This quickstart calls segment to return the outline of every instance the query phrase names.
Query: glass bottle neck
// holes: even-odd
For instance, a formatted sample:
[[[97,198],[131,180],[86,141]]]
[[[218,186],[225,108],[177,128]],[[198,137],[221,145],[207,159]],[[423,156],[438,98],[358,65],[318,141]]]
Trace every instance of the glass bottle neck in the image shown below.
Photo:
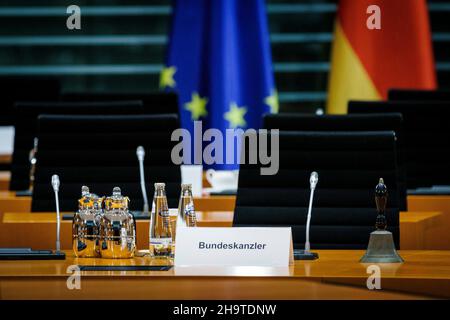
[[[157,197],[161,197],[164,196],[165,198],[166,194],[165,189],[157,189],[155,194]]]
[[[183,190],[182,191],[182,196],[185,197],[192,197],[192,191],[189,189],[185,189]]]

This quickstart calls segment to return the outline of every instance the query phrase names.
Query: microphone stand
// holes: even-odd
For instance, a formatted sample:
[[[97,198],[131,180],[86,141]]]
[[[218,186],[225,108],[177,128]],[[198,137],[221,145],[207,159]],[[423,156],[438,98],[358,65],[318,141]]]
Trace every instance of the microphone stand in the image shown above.
[[[60,237],[60,231],[61,223],[60,218],[59,197],[59,191],[60,183],[59,176],[57,175],[53,175],[51,181],[52,186],[55,194],[55,200],[56,208],[57,220],[56,241],[56,250],[55,255],[61,255],[65,256],[64,252],[61,252]]]
[[[295,260],[313,260],[318,259],[318,254],[310,251],[310,241],[309,237],[310,233],[310,224],[312,212],[313,199],[316,186],[318,182],[318,176],[317,172],[312,172],[310,178],[310,196],[308,210],[306,227],[305,246],[305,250],[294,250],[294,256]]]
[[[143,147],[139,146],[136,151],[136,154],[139,162],[140,180],[141,190],[142,192],[144,205],[143,206],[143,214],[145,215],[149,215],[149,205],[148,200],[145,183],[144,168],[144,163],[145,151]]]
[[[52,186],[55,194],[56,210],[57,217],[56,244],[56,251],[50,250],[34,250],[30,248],[0,248],[0,260],[64,260],[66,257],[65,253],[61,251],[60,236],[60,218],[59,199],[58,195],[60,183],[58,175],[53,175],[51,181]]]
[[[53,175],[51,180],[53,189],[55,194],[56,211],[57,215],[57,225],[56,244],[56,252],[60,252],[60,218],[59,201],[59,197],[58,195],[60,183],[58,175]]]

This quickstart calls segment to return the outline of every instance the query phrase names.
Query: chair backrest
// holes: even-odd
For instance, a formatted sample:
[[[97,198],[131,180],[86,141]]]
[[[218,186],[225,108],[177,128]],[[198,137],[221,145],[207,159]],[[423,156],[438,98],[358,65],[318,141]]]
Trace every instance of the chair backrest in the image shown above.
[[[398,174],[396,162],[395,133],[391,131],[383,132],[279,132],[279,172],[275,175],[260,175],[261,164],[241,164],[240,168],[237,198],[233,226],[292,226],[294,248],[304,248],[306,219],[310,192],[309,179],[312,171],[318,171],[319,181],[315,193],[310,236],[312,249],[363,249],[367,247],[370,232],[374,231],[374,226],[377,213],[374,198],[374,190],[381,176],[390,190],[387,208],[388,229],[393,233],[395,244],[399,247],[399,211]],[[242,147],[247,153],[256,150],[247,143]]]
[[[88,186],[90,190],[100,196],[110,195],[114,186],[120,186],[123,194],[130,197],[130,209],[135,210],[142,210],[143,202],[140,185],[139,167],[135,149],[141,144],[147,152],[144,162],[145,178],[148,196],[151,202],[154,182],[165,182],[167,195],[170,207],[177,207],[181,178],[180,168],[171,161],[172,142],[171,137],[172,132],[179,127],[178,117],[172,114],[166,115],[93,116],[82,115],[78,116],[43,115],[39,116],[39,146],[32,205],[32,211],[49,211],[55,208],[53,192],[50,183],[52,174],[58,174],[61,180],[60,195],[60,207],[62,211],[77,211],[77,199],[79,199],[82,185]]]
[[[435,185],[450,185],[450,168],[448,164],[450,153],[448,146],[448,142],[450,139],[450,127],[447,122],[450,116],[450,102],[445,103],[441,102],[411,102],[407,101],[387,102],[350,101],[349,104],[349,113],[355,113],[394,112],[403,114],[403,130],[404,150],[401,150],[403,159],[405,159],[406,172],[407,176],[407,188],[412,189],[423,187],[429,187]]]
[[[266,114],[263,121],[265,129],[278,129],[282,131],[316,131],[339,132],[345,131],[349,132],[370,131],[394,131],[396,136],[396,145],[398,149],[402,149],[403,145],[402,128],[402,115],[398,113],[357,114],[345,115],[322,115],[291,113],[278,114]],[[400,210],[407,210],[406,170],[405,165],[405,161],[397,149],[397,157],[399,173],[398,190],[400,198]]]
[[[144,114],[144,109],[141,101],[131,101],[109,102],[104,102],[75,103],[71,102],[18,102],[15,106],[15,112],[17,116],[15,123],[14,149],[12,158],[11,171],[10,190],[25,190],[29,188],[30,181],[29,176],[30,168],[29,155],[30,151],[33,147],[34,138],[37,137],[37,119],[40,114],[131,114]]]
[[[286,131],[397,131],[401,132],[402,117],[400,113],[357,114],[345,115],[322,115],[295,113],[280,113],[278,114],[265,114],[263,118],[263,126],[267,129],[278,129]]]
[[[142,101],[144,106],[146,109],[146,114],[169,114],[173,113],[179,115],[178,100],[178,95],[175,93],[156,92],[152,93],[71,93],[62,95],[62,101],[79,101],[77,102],[86,101],[84,102],[92,101],[113,101],[134,100],[138,100]]]
[[[450,101],[450,91],[438,90],[423,90],[401,89],[391,89],[388,93],[388,100],[393,101],[432,101],[441,102]]]
[[[0,76],[0,125],[14,125],[15,116],[14,107],[15,101],[56,101],[59,99],[60,89],[60,84],[58,80],[54,78],[42,77],[28,77],[6,76]]]

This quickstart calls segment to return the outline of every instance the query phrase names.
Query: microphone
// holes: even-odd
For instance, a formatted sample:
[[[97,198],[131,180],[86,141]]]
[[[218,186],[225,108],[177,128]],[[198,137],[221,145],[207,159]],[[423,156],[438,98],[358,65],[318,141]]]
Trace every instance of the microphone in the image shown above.
[[[318,173],[314,171],[314,172],[311,173],[310,178],[310,197],[308,211],[306,229],[305,254],[310,252],[310,243],[309,238],[310,224],[312,209],[313,200],[314,192],[318,182]]]
[[[66,258],[65,253],[61,251],[60,242],[60,216],[58,195],[60,184],[58,175],[52,175],[51,182],[55,195],[56,202],[57,222],[56,249],[56,251],[50,250],[33,250],[30,248],[0,248],[0,260],[6,259],[21,260],[63,260]]]
[[[318,182],[318,173],[314,171],[314,172],[311,173],[310,178],[310,188],[311,190],[315,190],[316,186]]]
[[[55,175],[52,176],[51,181],[52,186],[55,194],[56,212],[57,216],[57,225],[56,246],[56,252],[59,253],[61,248],[60,245],[60,218],[59,201],[59,197],[58,195],[60,184],[59,176],[55,174]]]
[[[309,239],[310,229],[310,225],[312,209],[314,193],[318,182],[318,173],[314,171],[310,176],[310,196],[308,210],[306,227],[305,248],[304,250],[300,250],[297,252],[294,251],[294,258],[297,260],[314,260],[318,258],[318,254],[310,252],[310,243]]]
[[[143,147],[142,146],[138,146],[136,150],[136,154],[139,162],[140,180],[141,189],[143,197],[144,204],[143,209],[143,213],[145,214],[149,214],[149,206],[146,189],[145,183],[144,170],[144,163],[145,151]]]

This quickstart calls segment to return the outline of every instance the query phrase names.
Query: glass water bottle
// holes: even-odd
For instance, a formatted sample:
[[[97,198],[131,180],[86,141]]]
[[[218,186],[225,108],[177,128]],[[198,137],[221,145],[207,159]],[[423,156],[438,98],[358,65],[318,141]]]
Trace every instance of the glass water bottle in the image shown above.
[[[150,228],[149,232],[150,238],[150,244],[149,249],[151,257],[160,258],[168,258],[172,256],[172,226],[170,218],[168,204],[165,189],[165,183],[155,183],[155,198],[154,196],[155,210],[151,213]]]
[[[192,184],[181,184],[181,193],[179,203],[177,224],[181,223],[180,227],[196,227],[196,223],[197,224],[193,198],[192,193]]]

